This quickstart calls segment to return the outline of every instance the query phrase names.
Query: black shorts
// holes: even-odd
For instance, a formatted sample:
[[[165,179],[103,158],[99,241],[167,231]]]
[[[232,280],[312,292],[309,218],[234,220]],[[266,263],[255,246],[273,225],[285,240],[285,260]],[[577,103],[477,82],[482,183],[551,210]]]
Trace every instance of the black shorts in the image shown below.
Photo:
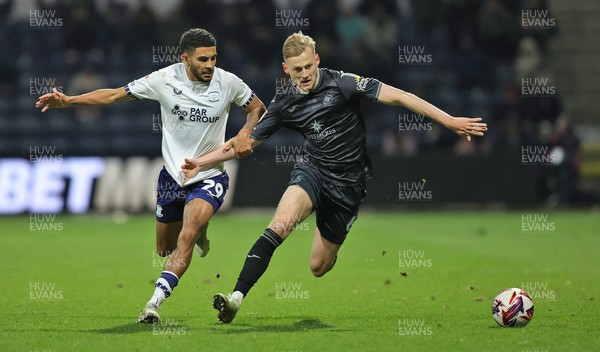
[[[312,167],[306,164],[297,164],[291,174],[291,179],[288,185],[297,185],[307,192],[313,204],[313,208],[316,213],[316,223],[321,235],[329,241],[336,244],[341,244],[345,241],[346,236],[357,217],[360,205],[366,197],[366,190],[364,182],[360,184],[344,186],[336,185],[332,184],[326,180]]]

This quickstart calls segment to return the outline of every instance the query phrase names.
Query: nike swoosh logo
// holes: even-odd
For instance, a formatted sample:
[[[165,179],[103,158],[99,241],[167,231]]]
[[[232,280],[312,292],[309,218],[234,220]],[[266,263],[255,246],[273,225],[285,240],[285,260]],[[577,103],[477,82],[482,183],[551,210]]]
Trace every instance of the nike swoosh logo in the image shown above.
[[[246,256],[249,258],[256,258],[260,259],[262,258],[254,254]]]

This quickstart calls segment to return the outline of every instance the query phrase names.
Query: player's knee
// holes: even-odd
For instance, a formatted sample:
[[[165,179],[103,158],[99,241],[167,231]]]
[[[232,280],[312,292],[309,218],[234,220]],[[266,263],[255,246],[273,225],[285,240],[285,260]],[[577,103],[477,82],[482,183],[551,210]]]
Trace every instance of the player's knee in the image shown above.
[[[317,277],[321,277],[325,275],[328,271],[328,267],[323,261],[317,260],[311,260],[310,267],[313,276]]]

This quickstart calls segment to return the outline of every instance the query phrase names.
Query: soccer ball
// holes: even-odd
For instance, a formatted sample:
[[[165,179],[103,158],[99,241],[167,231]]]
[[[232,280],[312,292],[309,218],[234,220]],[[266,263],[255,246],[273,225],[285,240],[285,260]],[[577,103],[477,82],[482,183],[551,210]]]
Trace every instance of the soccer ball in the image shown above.
[[[501,326],[506,327],[525,327],[533,317],[534,309],[533,301],[527,293],[518,288],[508,288],[501,292],[496,296],[492,305],[492,314],[497,323]]]

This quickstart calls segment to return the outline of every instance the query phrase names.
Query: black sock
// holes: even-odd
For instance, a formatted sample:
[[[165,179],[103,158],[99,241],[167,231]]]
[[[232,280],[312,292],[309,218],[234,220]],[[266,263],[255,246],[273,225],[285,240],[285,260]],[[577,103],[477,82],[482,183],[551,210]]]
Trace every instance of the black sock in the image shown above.
[[[269,228],[268,227],[255,243],[249,252],[233,292],[239,291],[246,296],[251,288],[258,280],[266,270],[273,254],[275,250],[283,241],[274,231]]]

